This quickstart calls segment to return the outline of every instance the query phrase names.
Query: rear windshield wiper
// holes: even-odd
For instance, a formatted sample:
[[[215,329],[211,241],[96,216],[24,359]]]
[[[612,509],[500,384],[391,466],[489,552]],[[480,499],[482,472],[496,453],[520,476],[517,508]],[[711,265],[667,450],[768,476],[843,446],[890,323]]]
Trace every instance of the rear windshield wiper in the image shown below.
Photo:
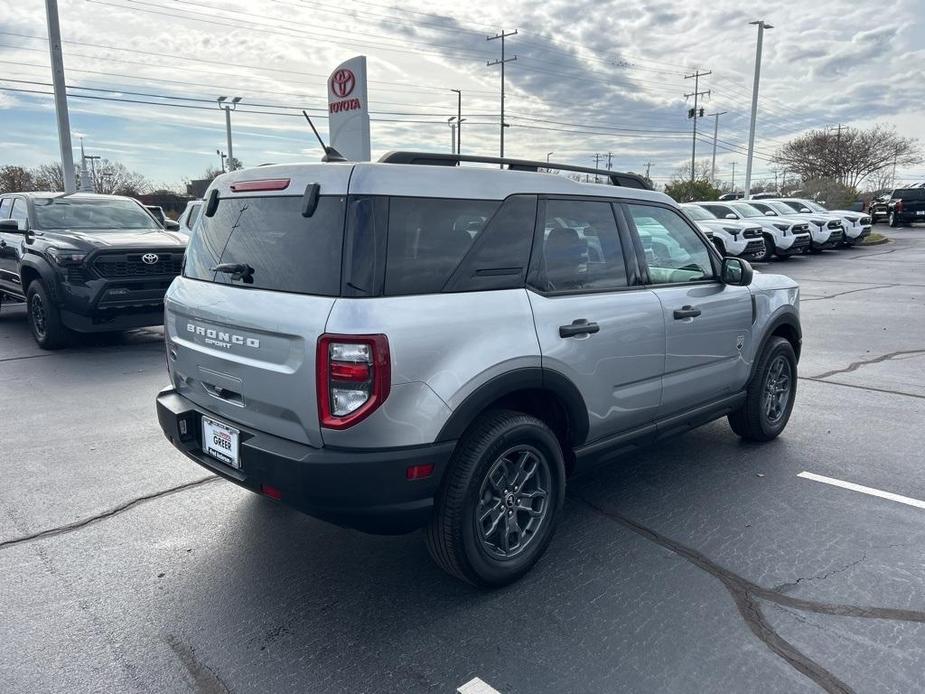
[[[246,264],[240,263],[223,263],[211,268],[210,272],[231,274],[231,281],[242,280],[246,283],[253,283],[253,278],[254,268]]]

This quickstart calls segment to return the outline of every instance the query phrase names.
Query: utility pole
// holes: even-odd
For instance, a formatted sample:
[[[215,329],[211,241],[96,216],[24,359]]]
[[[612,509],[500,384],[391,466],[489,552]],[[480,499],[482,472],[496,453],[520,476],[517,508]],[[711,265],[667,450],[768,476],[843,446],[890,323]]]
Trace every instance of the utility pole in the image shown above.
[[[725,114],[728,112],[716,112],[718,113],[709,114],[710,117],[714,117],[714,130],[712,154],[711,175],[711,182],[715,182],[716,178],[716,157],[718,133],[718,117]]]
[[[461,154],[461,125],[463,121],[461,109],[461,90],[457,89],[450,89],[457,94],[457,119],[456,142],[456,154]]]
[[[758,103],[758,96],[763,38],[764,31],[774,27],[763,20],[758,20],[749,23],[758,26],[758,34],[756,51],[755,68],[752,97],[749,137],[747,155],[744,199],[750,199],[750,190],[753,159],[756,122]]]
[[[696,138],[697,134],[697,119],[702,113],[702,109],[698,113],[698,101],[700,96],[708,96],[711,92],[708,90],[703,92],[699,91],[699,78],[705,76],[711,75],[713,71],[701,72],[697,69],[694,74],[684,76],[685,79],[695,79],[695,89],[693,93],[685,94],[685,99],[694,96],[694,104],[693,109],[689,110],[688,118],[693,118],[691,172],[691,183],[693,187],[695,177]]]
[[[456,131],[457,125],[456,120],[456,116],[451,116],[447,121],[451,131],[451,153],[456,154]]]
[[[731,180],[732,192],[734,193],[736,189],[735,186],[735,170],[736,164],[733,160],[732,165],[732,182]]]
[[[830,130],[837,130],[836,141],[836,154],[835,159],[836,175],[835,177],[837,182],[841,183],[843,179],[842,172],[841,138],[842,130],[845,126],[840,123],[834,128],[830,128]]]
[[[595,164],[595,169],[600,169],[600,159],[604,156],[598,153],[595,153],[593,157]],[[599,183],[599,179],[597,173],[595,173],[594,178],[595,183]]]
[[[97,155],[86,155],[86,159],[90,161],[91,166],[91,170],[92,184],[93,192],[98,192],[97,174],[95,164],[96,161],[101,159],[101,156]]]
[[[227,153],[228,169],[233,171],[235,166],[233,154],[231,127],[231,111],[235,110],[238,103],[241,102],[243,97],[237,96],[230,99],[225,96],[221,96],[217,99],[219,108],[225,111],[227,147]]]
[[[47,29],[57,124],[65,193],[72,193],[76,191],[76,182],[67,101],[57,0],[46,0]]]
[[[608,151],[607,156],[607,170],[612,170],[612,159],[613,153]]]
[[[650,172],[651,162],[647,162],[646,167],[646,178],[649,179],[650,177]]]
[[[505,38],[511,36],[517,35],[518,31],[506,32],[502,29],[501,33],[486,38],[488,41],[500,39],[501,43],[501,59],[487,62],[487,66],[501,65],[501,109],[500,113],[501,117],[500,134],[500,156],[504,158],[504,131],[507,126],[505,122],[505,64],[508,62],[516,61],[517,57],[506,58],[505,53]]]
[[[216,153],[220,158],[221,164],[221,173],[226,173],[225,164],[226,154],[217,148]]]

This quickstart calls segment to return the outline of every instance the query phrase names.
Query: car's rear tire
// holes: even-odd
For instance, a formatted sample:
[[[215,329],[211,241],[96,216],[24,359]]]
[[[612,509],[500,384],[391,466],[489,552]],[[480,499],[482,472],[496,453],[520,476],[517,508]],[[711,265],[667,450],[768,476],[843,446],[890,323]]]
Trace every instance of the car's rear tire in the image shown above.
[[[516,412],[498,410],[485,413],[473,424],[460,441],[452,457],[437,498],[433,518],[425,533],[428,550],[437,565],[453,576],[480,587],[497,587],[512,583],[529,571],[546,549],[552,537],[564,498],[565,472],[562,450],[554,433],[540,419]]]
[[[53,350],[66,346],[71,342],[72,334],[62,322],[60,312],[50,299],[48,291],[44,284],[41,280],[33,280],[29,285],[27,292],[27,318],[31,332],[36,342],[42,349]]]
[[[897,218],[895,212],[891,211],[888,215],[888,226],[892,228],[896,228],[900,226]]]
[[[736,434],[748,440],[761,442],[773,440],[784,430],[791,414],[795,399],[797,384],[797,361],[793,346],[785,338],[773,336],[767,341],[760,355],[754,372],[747,387],[745,403],[740,409],[728,415],[729,424]]]

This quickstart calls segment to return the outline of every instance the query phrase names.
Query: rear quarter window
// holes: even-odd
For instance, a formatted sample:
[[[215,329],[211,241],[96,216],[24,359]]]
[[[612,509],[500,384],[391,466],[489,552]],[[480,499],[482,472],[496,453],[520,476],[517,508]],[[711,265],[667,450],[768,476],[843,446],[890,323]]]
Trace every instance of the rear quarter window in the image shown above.
[[[220,201],[214,217],[202,217],[187,250],[184,276],[192,279],[250,288],[296,293],[336,296],[340,293],[346,198],[341,196],[322,196],[313,215],[307,219],[301,215],[301,196],[262,196],[246,198],[225,198]],[[233,278],[232,274],[213,271],[218,264],[245,264],[253,269],[248,281]]]

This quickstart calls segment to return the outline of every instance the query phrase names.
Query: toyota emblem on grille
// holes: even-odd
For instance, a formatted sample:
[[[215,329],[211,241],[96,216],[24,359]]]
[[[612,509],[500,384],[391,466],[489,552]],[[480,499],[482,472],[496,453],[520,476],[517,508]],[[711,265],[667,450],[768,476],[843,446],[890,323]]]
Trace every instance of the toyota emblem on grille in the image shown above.
[[[152,265],[157,263],[159,259],[159,255],[152,253],[147,253],[142,256],[142,260],[145,264]]]

